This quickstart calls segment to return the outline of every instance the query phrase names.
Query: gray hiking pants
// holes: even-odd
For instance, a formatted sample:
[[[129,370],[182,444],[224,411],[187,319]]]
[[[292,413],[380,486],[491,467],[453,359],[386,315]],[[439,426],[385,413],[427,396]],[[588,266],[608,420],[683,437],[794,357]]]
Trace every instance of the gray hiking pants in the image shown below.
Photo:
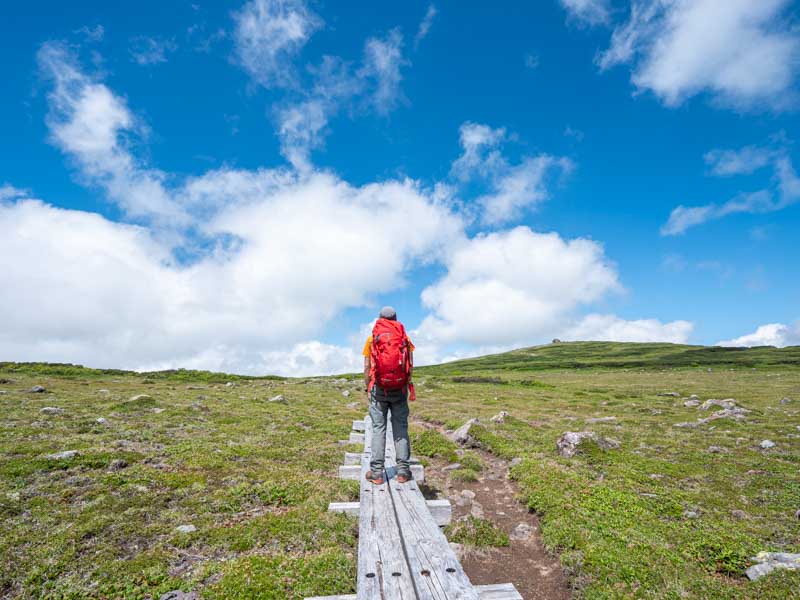
[[[408,432],[408,420],[409,410],[406,391],[385,392],[375,384],[370,394],[369,413],[372,423],[371,455],[370,468],[376,475],[384,470],[386,439],[387,416],[390,412],[398,474],[404,474],[410,477],[410,446]]]

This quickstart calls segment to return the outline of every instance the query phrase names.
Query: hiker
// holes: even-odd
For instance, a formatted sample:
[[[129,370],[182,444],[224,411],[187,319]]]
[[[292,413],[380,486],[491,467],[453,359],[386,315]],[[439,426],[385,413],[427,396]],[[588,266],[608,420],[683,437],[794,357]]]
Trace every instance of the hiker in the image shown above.
[[[384,483],[384,470],[387,416],[390,412],[394,440],[397,468],[396,480],[403,484],[412,478],[410,468],[410,447],[408,431],[409,400],[415,399],[412,377],[414,346],[406,334],[404,326],[397,319],[395,308],[387,306],[382,309],[363,350],[365,384],[370,402],[369,413],[372,424],[372,437],[370,469],[366,474],[366,479],[377,485]]]

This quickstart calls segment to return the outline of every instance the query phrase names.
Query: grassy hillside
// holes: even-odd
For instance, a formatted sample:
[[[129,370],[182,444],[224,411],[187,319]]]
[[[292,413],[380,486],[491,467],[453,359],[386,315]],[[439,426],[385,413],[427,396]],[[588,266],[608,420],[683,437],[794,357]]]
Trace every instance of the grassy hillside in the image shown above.
[[[345,447],[337,444],[366,409],[356,380],[238,378],[188,370],[155,374],[84,370],[76,366],[2,363],[0,372],[0,519],[0,598],[154,598],[171,589],[197,590],[203,598],[296,598],[353,591],[357,526],[345,517],[327,514],[327,502],[356,499],[358,486],[334,478]],[[562,560],[579,598],[797,598],[800,573],[779,572],[752,583],[742,576],[752,556],[762,550],[800,551],[800,399],[800,348],[723,349],[653,344],[564,343],[420,369],[415,415],[452,428],[475,416],[482,422],[475,435],[496,455],[524,460],[512,470],[524,503],[540,514],[543,540]],[[750,411],[742,421],[725,418],[688,428],[675,426],[713,413],[683,404],[691,393],[703,400],[731,398]],[[591,445],[572,459],[559,457],[554,443],[562,432],[587,430],[619,440],[620,448],[606,451]],[[435,454],[435,432],[415,430],[416,454]],[[502,409],[511,413],[502,425],[489,419]],[[63,450],[77,450],[73,458],[48,457]],[[28,393],[32,385],[44,385],[48,393]],[[767,438],[777,444],[766,451],[758,445]],[[615,420],[589,423],[587,419],[614,416]]]
[[[554,344],[520,349],[500,354],[457,361],[429,368],[432,373],[445,374],[455,374],[481,372],[495,372],[508,373],[570,368],[647,368],[732,367],[751,367],[800,366],[800,346],[781,348],[770,347],[738,348],[696,346],[662,343],[574,342],[560,342]]]

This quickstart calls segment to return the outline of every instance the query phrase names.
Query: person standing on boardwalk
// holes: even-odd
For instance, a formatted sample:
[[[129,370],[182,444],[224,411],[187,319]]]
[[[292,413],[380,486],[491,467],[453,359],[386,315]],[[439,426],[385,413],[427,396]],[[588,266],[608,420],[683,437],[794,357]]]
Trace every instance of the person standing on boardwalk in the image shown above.
[[[408,432],[409,399],[415,400],[412,380],[414,346],[406,334],[404,326],[397,319],[396,311],[388,306],[383,308],[363,349],[365,383],[370,403],[369,410],[372,426],[370,470],[366,474],[366,479],[374,484],[381,485],[384,481],[384,470],[387,418],[390,413],[394,440],[397,469],[397,482],[404,483],[411,479],[410,462],[410,446]]]

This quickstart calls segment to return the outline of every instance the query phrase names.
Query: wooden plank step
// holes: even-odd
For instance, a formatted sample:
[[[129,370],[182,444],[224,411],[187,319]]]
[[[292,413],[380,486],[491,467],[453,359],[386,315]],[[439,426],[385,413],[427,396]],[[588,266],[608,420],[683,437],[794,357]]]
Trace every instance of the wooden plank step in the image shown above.
[[[365,430],[365,421],[363,420],[353,420],[352,423],[352,427],[353,431],[360,432],[364,432]]]
[[[427,507],[439,527],[443,527],[450,523],[452,516],[452,506],[448,500],[426,500]],[[340,512],[353,517],[358,517],[360,508],[359,502],[331,502],[328,507],[328,511],[333,512]]]
[[[342,464],[351,466],[354,465],[360,465],[361,458],[366,455],[362,452],[358,453],[345,452],[344,463]],[[419,464],[420,462],[418,458],[412,455],[410,461],[413,464]]]
[[[401,537],[405,548],[407,560],[414,580],[417,597],[421,600],[456,598],[460,600],[479,600],[478,595],[445,537],[435,522],[415,481],[400,485],[395,479],[388,482]]]
[[[502,584],[478,585],[474,586],[479,595],[480,600],[523,600],[522,596],[517,591],[512,583]],[[304,600],[357,600],[356,594],[346,594],[344,595],[322,596],[309,597]]]
[[[365,441],[365,435],[366,434],[362,433],[351,432],[349,435],[349,442],[352,443],[361,443]]]
[[[338,478],[345,480],[357,480],[361,478],[361,467],[358,465],[342,465],[338,467]],[[423,482],[424,480],[424,466],[417,464],[411,464],[410,467],[413,478],[418,481]],[[385,467],[388,471],[388,459],[385,463]],[[390,472],[394,473],[394,464]]]
[[[402,543],[392,507],[392,501],[388,484],[375,485],[365,481],[364,476],[369,467],[369,459],[363,458],[361,466],[362,471],[361,480],[358,559],[356,600],[407,600],[415,598],[412,575],[404,555]]]

